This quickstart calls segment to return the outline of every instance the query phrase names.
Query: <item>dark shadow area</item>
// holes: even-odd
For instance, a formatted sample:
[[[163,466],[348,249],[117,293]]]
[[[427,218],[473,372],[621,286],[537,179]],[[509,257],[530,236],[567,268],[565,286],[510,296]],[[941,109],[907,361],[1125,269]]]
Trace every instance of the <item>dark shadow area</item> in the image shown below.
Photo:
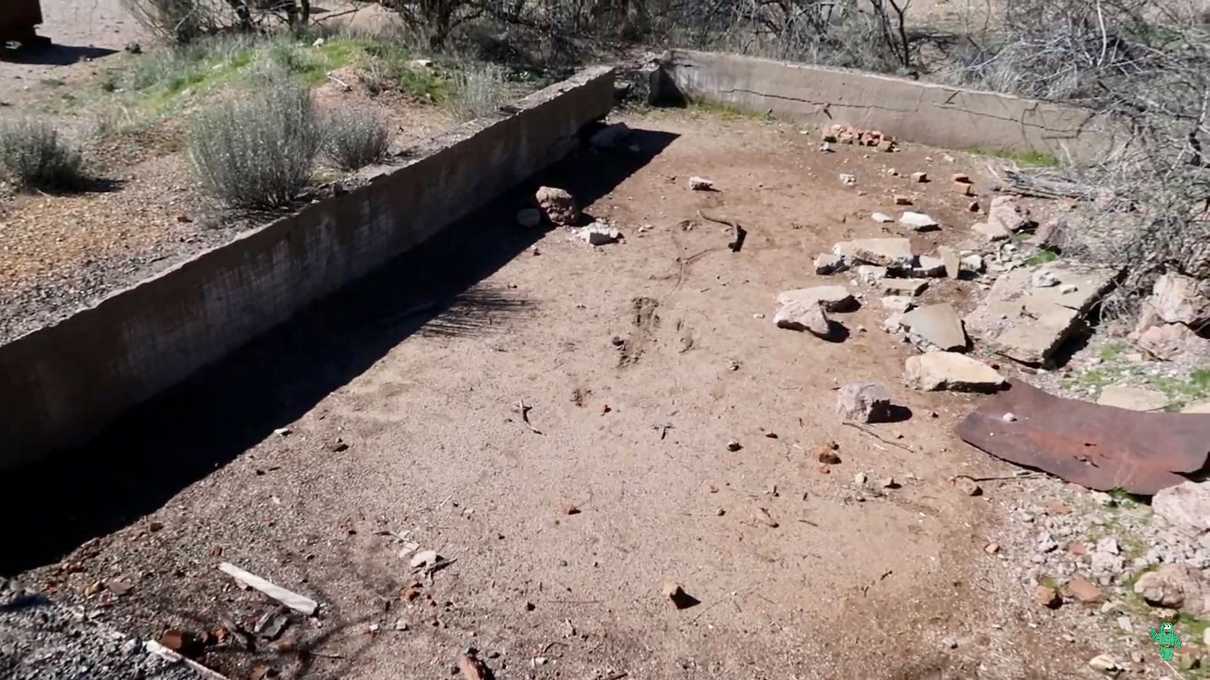
[[[817,336],[826,341],[836,343],[841,343],[848,339],[851,334],[849,330],[842,324],[833,320],[828,320],[829,329],[826,336]]]
[[[37,42],[15,49],[0,47],[0,61],[25,64],[53,66],[65,66],[88,60],[93,60],[116,53],[116,50],[89,46],[73,46],[53,44],[47,41],[41,44]]]
[[[362,373],[397,344],[417,332],[470,336],[484,331],[492,316],[523,312],[529,303],[505,291],[475,286],[534,244],[541,232],[515,226],[515,211],[532,205],[535,190],[541,183],[565,187],[585,205],[602,197],[668,146],[676,135],[636,130],[627,143],[638,145],[639,153],[591,155],[581,152],[547,170],[417,248],[315,305],[181,384],[132,411],[87,446],[52,457],[45,463],[5,472],[0,479],[0,513],[19,519],[6,531],[0,558],[0,574],[10,574],[57,560],[89,538],[107,534],[156,509],[189,484],[201,479],[311,409],[328,394]]]
[[[879,413],[876,417],[872,417],[870,421],[872,423],[886,424],[904,422],[910,420],[913,414],[910,408],[903,406],[891,404],[884,413]]]

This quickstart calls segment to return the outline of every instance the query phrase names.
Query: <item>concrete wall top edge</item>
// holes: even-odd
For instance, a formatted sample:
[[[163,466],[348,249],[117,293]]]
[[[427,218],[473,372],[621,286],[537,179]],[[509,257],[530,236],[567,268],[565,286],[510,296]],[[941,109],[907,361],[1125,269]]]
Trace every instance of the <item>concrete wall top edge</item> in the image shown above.
[[[225,242],[208,248],[133,283],[110,291],[98,299],[53,322],[31,330],[4,343],[0,343],[0,348],[20,343],[28,337],[62,324],[79,314],[87,314],[138,288],[150,285],[218,252],[230,248],[305,215],[312,210],[322,210],[326,202],[340,197],[336,196],[318,200],[284,213],[263,224],[235,234]],[[426,158],[504,122],[516,114],[499,113],[465,122],[438,133],[417,148],[416,154],[396,164],[376,166],[360,178],[369,184],[389,179],[393,175],[421,162]],[[611,66],[584,67],[570,77],[524,97],[515,103],[519,113],[539,108],[569,90],[602,78],[612,77],[614,70]]]

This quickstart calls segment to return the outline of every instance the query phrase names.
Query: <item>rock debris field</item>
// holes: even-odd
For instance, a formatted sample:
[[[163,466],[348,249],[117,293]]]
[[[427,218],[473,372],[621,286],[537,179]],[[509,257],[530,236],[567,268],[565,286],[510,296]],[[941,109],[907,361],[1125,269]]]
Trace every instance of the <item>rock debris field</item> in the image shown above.
[[[948,678],[1199,677],[1210,618],[1210,490],[1193,481],[1144,497],[1090,490],[995,458],[957,438],[955,425],[1014,381],[1132,409],[1205,412],[1206,405],[1150,390],[1139,376],[1172,374],[1204,339],[1190,331],[1207,314],[1204,293],[1179,276],[1164,277],[1128,350],[1108,352],[1094,310],[1118,272],[1036,253],[1061,237],[1063,205],[998,194],[984,157],[900,143],[876,130],[802,128],[790,123],[699,111],[622,113],[583,150],[480,215],[145,408],[69,461],[65,500],[21,526],[6,548],[0,627],[0,675],[17,678],[174,677],[155,673],[216,673],[229,678]],[[1170,663],[1162,659],[1149,631],[1171,621],[1184,644]],[[1119,381],[1090,392],[1080,376],[1123,363]],[[5,502],[32,503],[41,488],[35,483]],[[1028,414],[1004,413],[1003,422],[1028,424]]]

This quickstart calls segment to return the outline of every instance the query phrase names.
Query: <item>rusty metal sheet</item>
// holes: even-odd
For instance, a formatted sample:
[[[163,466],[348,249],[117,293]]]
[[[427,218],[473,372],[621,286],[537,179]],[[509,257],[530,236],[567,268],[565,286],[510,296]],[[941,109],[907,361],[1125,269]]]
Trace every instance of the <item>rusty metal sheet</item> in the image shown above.
[[[1210,415],[1156,413],[1140,412],[1053,396],[1021,381],[1011,380],[1010,389],[992,397],[957,425],[956,432],[963,440],[998,458],[1054,474],[1064,479],[1097,490],[1121,489],[1139,495],[1152,495],[1162,489],[1188,480],[1179,473],[1195,473],[1204,467],[1210,454]],[[1016,417],[1005,419],[1006,412]]]

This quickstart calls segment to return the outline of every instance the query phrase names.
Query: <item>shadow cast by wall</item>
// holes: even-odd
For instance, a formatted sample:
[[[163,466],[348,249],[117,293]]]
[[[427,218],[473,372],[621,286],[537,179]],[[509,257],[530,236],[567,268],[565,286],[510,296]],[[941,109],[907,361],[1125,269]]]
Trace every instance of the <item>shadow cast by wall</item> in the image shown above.
[[[35,44],[17,49],[13,49],[0,47],[0,62],[7,62],[32,65],[57,66],[65,66],[84,61],[97,59],[118,53],[112,49],[89,46],[74,46],[54,44],[39,45]]]
[[[308,309],[180,385],[132,411],[88,445],[25,468],[6,472],[0,482],[0,513],[19,519],[7,530],[0,554],[0,574],[11,574],[54,561],[92,537],[107,534],[164,505],[175,493],[224,465],[284,425],[299,418],[332,391],[358,376],[414,332],[469,336],[483,332],[484,312],[523,314],[530,304],[505,292],[476,285],[532,245],[542,233],[514,226],[515,211],[532,205],[534,191],[542,183],[568,188],[585,205],[603,196],[665,149],[677,136],[667,133],[636,130],[628,141],[640,150],[612,153],[580,152],[542,173],[469,218],[451,226],[426,243]]]

